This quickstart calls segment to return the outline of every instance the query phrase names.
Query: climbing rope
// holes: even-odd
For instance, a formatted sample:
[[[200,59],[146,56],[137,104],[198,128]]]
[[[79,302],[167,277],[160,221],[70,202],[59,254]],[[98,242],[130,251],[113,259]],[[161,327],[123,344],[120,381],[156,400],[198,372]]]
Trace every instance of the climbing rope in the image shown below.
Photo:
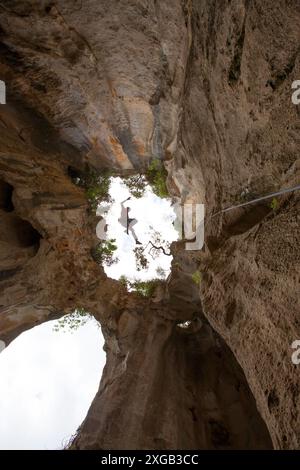
[[[227,212],[237,208],[244,207],[251,204],[254,204],[263,200],[269,199],[284,194],[295,191],[300,190],[300,185],[299,185],[292,188],[288,188],[280,190],[281,191],[276,192],[257,198],[253,199],[253,200],[226,208],[219,211],[212,215],[211,218],[215,217],[215,216],[225,212]]]

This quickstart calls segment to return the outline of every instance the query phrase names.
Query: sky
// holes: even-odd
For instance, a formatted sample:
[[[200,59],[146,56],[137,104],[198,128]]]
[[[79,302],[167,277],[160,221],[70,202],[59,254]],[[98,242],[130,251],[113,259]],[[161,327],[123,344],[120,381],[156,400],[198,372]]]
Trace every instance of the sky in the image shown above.
[[[97,392],[106,357],[103,347],[103,337],[100,328],[95,320],[91,320],[74,332],[63,331],[53,332],[54,321],[48,322],[24,332],[5,349],[0,354],[0,449],[61,449],[76,430],[85,417],[91,402]]]
[[[132,236],[124,233],[124,228],[118,221],[121,211],[120,202],[126,200],[130,195],[132,199],[124,204],[131,208],[130,215],[131,218],[136,218],[139,222],[133,226],[139,240],[145,248],[151,236],[150,225],[161,234],[162,238],[170,242],[178,239],[178,233],[172,224],[175,219],[175,214],[171,206],[171,201],[168,199],[162,199],[156,196],[148,185],[144,196],[139,199],[132,197],[128,189],[119,177],[111,178],[110,194],[114,201],[111,205],[105,218],[108,225],[107,239],[116,239],[116,243],[118,248],[114,255],[121,260],[109,267],[104,267],[107,275],[115,279],[119,279],[121,275],[125,275],[131,280],[146,280],[157,278],[156,271],[157,267],[161,267],[165,270],[166,278],[170,271],[172,257],[162,254],[154,261],[148,252],[150,246],[146,249],[144,253],[149,261],[149,266],[147,270],[137,272],[133,250],[136,246],[135,242]],[[100,209],[97,213],[102,213]]]
[[[5,350],[0,343],[0,450],[9,449],[62,449],[82,422],[98,389],[106,357],[103,347],[104,341],[99,325],[93,318],[75,331],[54,331],[55,321],[47,322],[22,333]],[[131,279],[147,280],[157,277],[156,270],[158,266],[162,267],[168,276],[172,257],[162,255],[154,261],[148,256],[150,262],[148,271],[136,272],[133,249],[136,245],[132,237],[124,233],[124,228],[117,221],[120,215],[120,201],[124,200],[131,194],[120,178],[113,178],[110,193],[115,201],[109,209],[106,220],[108,224],[107,238],[116,238],[118,249],[116,255],[121,259],[118,263],[104,269],[109,276],[118,279],[122,274]],[[130,217],[138,219],[138,223],[133,227],[144,247],[149,241],[149,225],[159,230],[163,238],[169,241],[175,240],[179,237],[172,224],[175,217],[169,200],[157,198],[152,191],[148,186],[145,196],[141,199],[132,198],[127,204],[131,209]]]

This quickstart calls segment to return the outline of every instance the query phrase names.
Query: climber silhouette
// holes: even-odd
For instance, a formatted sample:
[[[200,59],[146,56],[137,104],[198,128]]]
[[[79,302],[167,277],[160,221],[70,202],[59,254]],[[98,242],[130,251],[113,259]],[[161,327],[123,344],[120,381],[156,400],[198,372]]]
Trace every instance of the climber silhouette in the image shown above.
[[[127,199],[121,202],[121,214],[119,219],[118,220],[122,226],[126,228],[124,232],[128,234],[128,236],[130,231],[137,245],[141,245],[142,244],[138,239],[136,234],[133,228],[134,225],[138,222],[137,219],[129,217],[129,211],[132,210],[128,207],[125,207],[124,204],[127,201],[131,199],[131,197],[128,197]]]

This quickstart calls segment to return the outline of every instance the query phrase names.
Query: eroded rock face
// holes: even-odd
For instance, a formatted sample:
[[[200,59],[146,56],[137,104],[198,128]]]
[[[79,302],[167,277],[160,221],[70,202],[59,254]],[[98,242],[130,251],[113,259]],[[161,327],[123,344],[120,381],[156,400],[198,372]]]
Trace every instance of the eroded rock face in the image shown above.
[[[68,164],[76,162],[76,153],[70,149],[57,146],[56,138],[48,134],[53,130],[41,119],[39,128],[33,127],[36,122],[32,114],[21,109],[21,104],[15,105],[0,106],[1,126],[0,195],[1,199],[0,206],[1,219],[0,226],[0,254],[1,266],[0,277],[1,307],[0,324],[0,338],[6,345],[22,331],[44,321],[55,318],[82,305],[88,309],[100,311],[102,301],[109,317],[109,300],[112,288],[117,295],[118,289],[113,280],[107,280],[102,268],[95,263],[91,256],[91,248],[96,244],[95,227],[95,219],[89,214],[87,201],[83,191],[73,184],[67,173]],[[30,129],[32,124],[33,131],[28,131],[26,138],[22,136],[22,129]],[[96,291],[100,288],[103,296],[101,301],[97,296]],[[41,142],[35,140],[35,136],[40,133]],[[92,302],[88,307],[85,302]]]
[[[269,200],[263,205],[251,206],[211,218],[212,214],[225,207],[283,188],[299,185],[299,108],[291,103],[291,83],[300,77],[299,48],[299,28],[300,10],[298,2],[265,2],[193,2],[193,59],[190,63],[181,127],[181,149],[175,158],[178,166],[184,155],[187,167],[195,165],[201,168],[205,184],[206,220],[206,251],[199,256],[199,268],[203,276],[200,290],[203,312],[213,327],[220,333],[232,350],[242,367],[277,448],[299,448],[300,431],[298,414],[300,382],[299,370],[291,361],[291,343],[299,337],[299,280],[300,269],[299,246],[299,192],[278,199],[278,210],[271,210]],[[192,173],[190,180],[191,191],[195,197],[199,181]]]
[[[240,200],[300,182],[297,150],[299,119],[298,108],[291,104],[291,82],[300,77],[298,48],[300,11],[298,2],[202,1],[77,1],[2,1],[0,8],[0,78],[7,83],[7,106],[0,105],[0,339],[7,343],[25,329],[83,306],[101,320],[109,356],[98,393],[73,445],[77,448],[269,448],[271,444],[265,425],[255,408],[255,400],[276,448],[299,448],[300,434],[298,414],[300,375],[290,359],[290,344],[299,335],[299,200],[296,194],[280,200],[276,213],[266,206],[240,210],[210,218],[213,213]],[[90,215],[85,195],[68,177],[68,168],[113,168],[122,171],[142,170],[153,155],[165,160],[170,193],[185,202],[206,202],[206,247],[202,252],[183,252],[183,245],[173,249],[176,262],[164,294],[147,302],[125,292],[117,282],[107,279],[102,269],[91,258],[90,251],[95,242],[95,220]],[[199,290],[190,276],[196,268],[203,274]],[[193,321],[187,330],[178,329],[178,322]]]
[[[6,2],[8,7],[1,11],[2,56],[5,62],[5,75],[10,89],[42,114],[59,129],[60,137],[69,142],[81,152],[85,159],[96,167],[107,166],[127,169],[145,167],[148,158],[153,155],[163,158],[166,150],[172,151],[178,127],[178,119],[186,67],[191,38],[189,6],[183,8],[181,2],[140,2],[124,0],[118,2],[91,0],[74,4],[74,0],[63,0],[55,2],[20,1]]]
[[[88,414],[71,446],[74,449],[219,449],[272,448],[271,440],[265,425],[257,412],[254,400],[242,372],[231,353],[220,338],[212,330],[209,325],[197,318],[186,328],[181,328],[171,319],[169,307],[155,306],[150,303],[131,310],[126,308],[120,316],[115,330],[104,330],[106,340],[107,360],[100,386]]]

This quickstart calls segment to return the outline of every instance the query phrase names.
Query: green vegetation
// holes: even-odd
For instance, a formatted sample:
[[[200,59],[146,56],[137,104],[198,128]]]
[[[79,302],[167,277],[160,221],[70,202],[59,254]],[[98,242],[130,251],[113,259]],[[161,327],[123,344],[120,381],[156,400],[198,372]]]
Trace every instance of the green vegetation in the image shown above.
[[[111,239],[107,240],[101,240],[97,245],[97,246],[92,249],[91,253],[94,260],[99,264],[105,264],[106,266],[110,266],[113,264],[117,263],[119,261],[118,257],[114,258],[115,251],[117,250],[117,245],[115,244],[116,240],[114,239]]]
[[[138,175],[134,175],[124,179],[123,181],[124,183],[128,188],[132,196],[138,199],[144,196],[145,191],[147,182],[144,176],[145,175],[140,174]]]
[[[202,275],[201,274],[198,270],[196,271],[192,274],[192,279],[195,284],[199,286],[201,282],[202,278]]]
[[[149,264],[149,263],[145,255],[144,254],[144,248],[142,247],[136,247],[133,251],[135,256],[136,266],[137,271],[140,271],[148,268]]]
[[[277,198],[275,197],[274,197],[271,202],[270,205],[270,207],[274,212],[277,211],[278,207],[279,207],[279,203]]]
[[[166,182],[167,172],[164,166],[162,161],[160,159],[154,158],[149,165],[146,174],[146,178],[153,190],[156,195],[161,198],[168,197],[168,191],[166,186]]]
[[[75,184],[85,189],[86,195],[92,210],[96,210],[99,204],[104,201],[108,202],[112,201],[109,193],[110,185],[111,172],[106,170],[100,174],[97,174],[93,169],[89,169],[84,173],[79,173],[74,177],[72,179]]]
[[[148,298],[152,296],[154,293],[155,289],[161,282],[160,280],[156,279],[151,279],[153,280],[145,281],[134,281],[131,285],[132,289],[137,292],[137,294]]]
[[[168,193],[166,185],[167,172],[161,160],[155,157],[150,163],[144,175],[140,174],[128,177],[123,180],[125,184],[128,188],[130,192],[133,197],[140,198],[144,196],[147,184],[151,186],[153,191],[158,197],[163,198],[168,197]]]
[[[101,202],[113,202],[109,193],[111,177],[115,174],[108,170],[103,170],[100,174],[94,170],[89,168],[85,172],[80,172],[72,168],[69,169],[69,174],[74,184],[83,188],[85,191],[92,210],[96,210],[98,206]],[[166,183],[167,172],[161,160],[155,157],[150,163],[145,173],[146,174],[138,174],[123,178],[123,182],[128,188],[132,196],[136,198],[140,198],[144,196],[147,184],[151,186],[154,193],[160,198],[168,197],[168,193]]]
[[[132,281],[128,280],[126,276],[122,275],[119,279],[119,282],[125,287],[129,290],[135,291],[139,296],[150,298],[153,294],[157,286],[162,283],[162,280],[158,279],[154,279],[147,281],[137,281],[139,280]]]
[[[54,324],[53,331],[57,332],[61,331],[66,332],[73,332],[85,324],[89,321],[94,318],[91,314],[87,312],[82,308],[77,308],[73,313],[63,316]]]
[[[119,281],[127,290],[128,285],[128,281],[129,282],[126,276],[125,275],[121,275],[119,279]]]

